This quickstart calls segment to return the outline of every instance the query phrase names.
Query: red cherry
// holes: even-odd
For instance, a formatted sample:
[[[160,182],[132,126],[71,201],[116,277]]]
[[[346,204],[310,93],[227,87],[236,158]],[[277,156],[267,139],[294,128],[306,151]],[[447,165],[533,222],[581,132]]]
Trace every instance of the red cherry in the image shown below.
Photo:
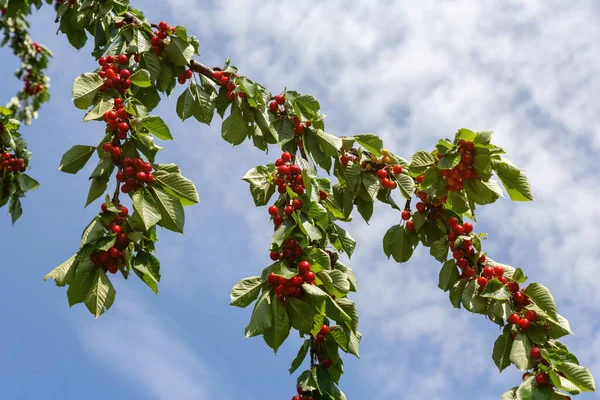
[[[116,175],[116,178],[118,182],[124,182],[125,180],[125,176],[123,171],[119,171]]]
[[[268,280],[269,284],[273,285],[277,285],[279,282],[279,276],[275,275],[272,271],[268,276]]]
[[[301,395],[304,393],[303,388],[299,386],[298,388],[297,386],[297,392],[300,396]]]
[[[344,155],[340,157],[340,161],[342,165],[346,166],[349,163],[350,159],[350,158],[345,155]]]
[[[276,95],[275,98],[275,102],[280,105],[283,105],[285,102],[285,97],[282,95]]]
[[[511,293],[515,293],[519,291],[519,285],[517,282],[511,281],[512,282],[508,282],[508,286],[509,290]]]
[[[101,56],[98,61],[100,66],[103,66],[107,64],[107,58],[105,56]]]
[[[410,220],[411,216],[411,215],[410,211],[406,210],[403,210],[401,214],[401,218],[406,221]]]
[[[406,229],[411,232],[414,231],[415,227],[415,225],[414,221],[407,221],[406,225]]]
[[[298,245],[298,244],[295,238],[291,238],[286,241],[286,247],[290,249],[293,249],[297,247]]]
[[[282,194],[287,192],[286,191],[287,186],[286,184],[282,184],[278,186],[278,192]]]
[[[276,251],[272,251],[271,250],[270,255],[271,260],[275,261],[279,260],[280,256],[280,253]]]
[[[146,183],[149,184],[153,182],[155,178],[153,174],[147,174]]]
[[[537,311],[532,310],[528,310],[525,315],[525,319],[526,317],[529,321],[534,322],[537,320],[538,316],[536,312]]]
[[[386,170],[384,169],[379,169],[376,174],[379,179],[382,180],[388,176],[388,174]]]
[[[313,283],[315,280],[315,275],[312,271],[308,271],[305,275],[304,273],[304,277],[307,283]]]
[[[147,178],[147,174],[145,172],[141,171],[140,171],[136,173],[136,180],[140,182],[145,182]]]
[[[321,190],[319,192],[320,200],[322,201],[326,200],[329,196],[328,193],[325,192]]]
[[[282,165],[278,167],[278,171],[279,175],[285,176],[290,174],[290,167],[286,165]]]
[[[457,224],[453,226],[453,232],[457,235],[463,235],[464,231],[463,225]]]
[[[416,205],[416,207],[417,211],[422,212],[424,212],[426,208],[425,204],[421,202],[418,202]]]
[[[473,225],[471,223],[467,222],[466,221],[463,225],[464,233],[467,234],[471,233],[473,230]]]
[[[453,217],[450,217],[448,220],[448,224],[452,227],[457,226],[459,222],[457,218]]]
[[[462,258],[463,257],[462,252],[461,250],[456,250],[454,251],[453,252],[453,258],[455,258],[457,260]]]
[[[290,216],[294,211],[293,207],[288,205],[289,206],[286,206],[284,210],[284,213],[286,216]]]
[[[275,205],[268,207],[268,213],[272,216],[273,216],[277,215],[279,211],[277,206],[273,206]]]
[[[477,281],[479,285],[479,286],[484,287],[487,285],[488,281],[485,277],[479,277]]]
[[[274,290],[276,295],[279,296],[280,296],[284,295],[286,288],[284,285],[280,284],[276,286]]]
[[[298,265],[299,271],[302,275],[306,275],[310,270],[311,266],[309,262],[305,261],[301,261]]]
[[[402,166],[398,164],[393,167],[393,172],[396,176],[397,175],[399,174],[402,173],[403,168]]]
[[[113,147],[111,143],[107,142],[102,145],[102,149],[107,152],[111,152]]]
[[[465,258],[461,258],[457,260],[457,264],[460,269],[463,270],[468,267],[468,262]]]
[[[494,273],[494,269],[491,267],[488,266],[483,268],[483,273],[486,277],[491,279],[493,277]]]
[[[290,153],[288,152],[284,152],[281,157],[281,160],[285,161],[283,162],[288,162],[290,161],[292,157]]]
[[[119,258],[121,255],[121,251],[118,249],[114,247],[111,247],[109,250],[109,254],[111,258]]]
[[[121,122],[118,127],[118,130],[121,132],[127,132],[129,129],[130,128],[128,123],[126,122]]]
[[[482,254],[478,260],[478,264],[480,264],[484,263],[486,259],[486,255],[484,254]]]
[[[119,216],[122,217],[126,217],[128,214],[128,208],[124,206],[121,206]]]
[[[121,154],[121,148],[117,147],[113,147],[111,150],[111,154],[114,159],[120,158]]]
[[[274,221],[275,226],[278,226],[282,224],[284,220],[283,216],[279,215],[275,215],[273,218],[273,223]]]
[[[149,163],[144,163],[142,166],[141,170],[146,173],[150,173],[151,172],[153,168],[151,164]]]
[[[500,266],[496,266],[494,269],[494,275],[496,275],[498,277],[503,276],[504,272],[504,268]]]
[[[179,84],[185,84],[186,80],[185,76],[183,74],[178,76],[177,80]]]
[[[535,376],[535,380],[538,386],[546,386],[548,383],[548,377],[546,373],[540,372]]]
[[[122,54],[118,56],[117,62],[120,64],[126,64],[128,62],[129,58],[126,54]]]
[[[301,208],[303,204],[302,200],[298,199],[294,199],[293,201],[292,199],[292,207],[296,209],[300,209]]]
[[[290,173],[292,174],[299,175],[303,172],[302,171],[299,165],[293,164],[291,165],[290,166]],[[300,179],[302,179],[301,177],[300,175]]]
[[[330,329],[328,325],[324,324],[323,324],[320,330],[319,334],[326,336],[328,334],[329,334]]]
[[[111,231],[115,234],[120,234],[122,229],[120,225],[114,225],[111,227]]]
[[[528,330],[531,324],[531,322],[526,318],[522,318],[518,323],[520,328],[524,331]]]
[[[276,112],[277,111],[279,107],[277,103],[274,101],[273,101],[269,103],[269,107],[272,112]]]
[[[534,360],[536,360],[540,358],[541,356],[541,349],[538,347],[533,347],[530,351],[530,358]]]
[[[103,212],[107,212],[108,209],[106,203],[102,203],[101,205],[101,209]]]
[[[124,69],[120,71],[119,76],[122,80],[126,80],[127,79],[131,76],[131,72],[129,70],[125,69]]]
[[[326,369],[328,369],[331,365],[331,360],[329,359],[324,359],[321,361],[321,365]]]
[[[221,71],[216,71],[213,73],[213,77],[216,81],[220,82],[223,77],[223,72]]]
[[[508,319],[508,322],[512,324],[518,324],[521,319],[519,315],[515,313],[511,313]]]
[[[524,300],[524,297],[523,293],[519,291],[513,294],[513,301],[517,304],[522,304]]]
[[[475,272],[473,268],[469,267],[468,267],[464,269],[463,273],[463,277],[467,278],[471,278],[475,276]]]
[[[451,232],[447,234],[447,237],[448,241],[453,242],[456,240],[456,235],[452,232]]]

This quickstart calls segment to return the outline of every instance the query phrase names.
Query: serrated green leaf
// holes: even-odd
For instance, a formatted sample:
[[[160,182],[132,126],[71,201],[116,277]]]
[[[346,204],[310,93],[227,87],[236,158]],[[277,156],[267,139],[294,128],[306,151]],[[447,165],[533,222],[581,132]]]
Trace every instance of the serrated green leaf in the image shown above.
[[[77,145],[67,151],[63,156],[60,163],[59,170],[66,173],[75,174],[84,167],[87,162],[96,150],[96,147],[93,146]]]
[[[262,281],[260,277],[256,276],[254,277],[245,278],[239,281],[231,290],[230,296],[231,300],[230,305],[244,308],[253,302],[258,298],[262,284]]]

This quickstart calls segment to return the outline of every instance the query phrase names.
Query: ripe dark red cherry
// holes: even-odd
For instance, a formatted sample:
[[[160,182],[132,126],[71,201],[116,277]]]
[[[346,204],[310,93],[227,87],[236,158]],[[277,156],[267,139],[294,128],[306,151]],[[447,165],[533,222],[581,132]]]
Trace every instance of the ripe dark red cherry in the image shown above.
[[[466,221],[463,225],[464,233],[466,234],[470,234],[473,230],[473,225],[471,223],[467,222]]]
[[[388,176],[387,170],[381,169],[377,171],[377,177],[382,180]]]
[[[114,247],[111,247],[109,250],[109,254],[111,258],[116,259],[114,258],[119,258],[121,255],[121,251],[118,249]]]
[[[302,395],[304,392],[302,388],[303,387],[298,386],[300,387],[297,387],[297,393],[300,395]]]
[[[536,360],[540,358],[541,356],[541,349],[537,347],[533,347],[530,351],[530,358],[534,360]]]
[[[465,258],[461,258],[457,260],[457,264],[460,269],[463,270],[468,267],[468,262]]]
[[[520,328],[524,331],[528,330],[531,324],[531,322],[526,318],[522,318],[518,323]]]
[[[488,266],[483,268],[483,274],[489,279],[491,279],[494,275],[494,269],[491,267]]]
[[[293,207],[288,205],[284,209],[284,213],[286,216],[290,216],[294,211]]]
[[[129,58],[127,55],[123,54],[122,54],[118,56],[117,62],[120,64],[126,64],[128,62]]]
[[[488,281],[485,277],[479,277],[477,280],[479,286],[484,287],[487,285]]]
[[[393,173],[396,175],[400,174],[402,172],[403,168],[401,165],[395,165],[393,168]]]
[[[519,291],[519,285],[518,283],[514,281],[510,281],[509,283],[508,281],[508,287],[511,293],[515,293]]]
[[[120,158],[121,154],[121,148],[117,147],[113,147],[111,150],[111,154],[114,159]]]
[[[269,107],[271,111],[275,112],[277,111],[279,106],[278,105],[275,101],[273,101],[269,103]]]
[[[414,231],[415,227],[415,225],[414,221],[407,221],[406,225],[406,229],[411,232]]]
[[[324,336],[328,334],[329,334],[330,329],[328,325],[324,324],[323,324],[321,328],[319,333]]]
[[[425,204],[421,202],[418,202],[416,205],[416,207],[417,211],[422,212],[424,212],[426,208]]]
[[[279,212],[278,207],[273,205],[268,208],[268,213],[272,216],[276,216],[278,213]]]
[[[513,294],[513,299],[516,304],[523,304],[524,298],[524,297],[523,293],[519,291]]]
[[[324,359],[321,361],[321,365],[326,369],[328,369],[331,365],[331,360],[329,359]]]
[[[276,251],[271,251],[270,254],[270,259],[274,261],[275,261],[279,260],[280,256],[280,253]]]
[[[453,232],[457,235],[463,235],[464,233],[464,229],[462,225],[457,224],[453,226]]]
[[[280,105],[283,105],[285,102],[285,97],[282,95],[276,95],[275,98],[275,102]]]
[[[294,207],[296,209],[300,209],[302,206],[303,205],[302,200],[298,199],[294,199],[292,202],[292,207]]]
[[[295,238],[291,238],[286,241],[286,247],[290,249],[293,249],[297,247],[298,245],[298,244]]]
[[[289,162],[291,159],[291,154],[288,152],[284,152],[281,157],[281,159],[285,162]]]
[[[115,234],[119,234],[120,233],[122,229],[120,225],[114,225],[111,227],[111,231]]]
[[[508,319],[508,322],[512,324],[518,324],[521,319],[519,315],[515,313],[514,313],[510,315]]]
[[[311,266],[309,262],[305,261],[301,261],[298,265],[299,271],[301,274],[306,276],[306,275],[310,270]]]
[[[308,271],[304,276],[307,283],[313,283],[315,280],[315,275],[312,271]]]
[[[473,268],[469,267],[467,268],[465,268],[463,272],[463,276],[466,278],[471,278],[475,276],[475,272]]]
[[[113,147],[111,143],[104,143],[102,146],[103,150],[107,152],[111,152]]]
[[[406,221],[410,220],[411,219],[411,215],[410,211],[406,210],[403,210],[401,214],[401,218]]]
[[[277,285],[279,282],[279,276],[278,276],[271,272],[268,276],[268,280],[269,284],[273,285]]]
[[[544,373],[540,372],[535,376],[535,380],[538,386],[546,386],[548,383],[548,376]]]
[[[303,399],[299,396],[295,396],[291,399],[294,400],[301,400]]]
[[[145,182],[147,178],[147,174],[145,172],[141,171],[140,171],[136,173],[136,180],[140,182]]]
[[[458,219],[454,217],[450,217],[448,220],[448,224],[452,227],[453,227],[459,223]]]
[[[494,269],[494,275],[498,277],[500,277],[504,275],[504,268],[500,266],[496,266]]]
[[[529,321],[534,322],[536,321],[538,317],[536,311],[532,310],[528,310],[525,315],[525,319],[526,317]]]

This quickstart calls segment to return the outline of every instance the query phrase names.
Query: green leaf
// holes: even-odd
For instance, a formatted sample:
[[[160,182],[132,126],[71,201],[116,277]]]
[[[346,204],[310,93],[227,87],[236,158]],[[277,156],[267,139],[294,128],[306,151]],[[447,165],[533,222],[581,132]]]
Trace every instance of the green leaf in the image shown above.
[[[449,297],[452,304],[455,308],[460,308],[461,301],[464,290],[468,282],[464,279],[458,279],[450,289]]]
[[[548,375],[552,384],[558,389],[562,390],[575,395],[581,393],[581,390],[573,383],[566,378],[562,377],[558,373],[554,371],[550,371]]]
[[[110,177],[109,173],[101,176],[93,178],[85,205],[86,207],[102,195],[106,191],[108,183]]]
[[[84,167],[97,148],[93,146],[77,145],[74,146],[63,155],[59,168],[63,172],[73,174],[75,174]]]
[[[306,357],[307,354],[310,347],[311,340],[310,339],[306,339],[303,343],[303,344],[299,350],[297,355],[293,361],[291,366],[289,369],[290,375],[294,373],[300,366],[303,362]]]
[[[430,153],[426,151],[419,151],[414,154],[410,161],[409,169],[412,174],[419,175],[426,170],[426,169],[434,164],[436,160],[434,156]]]
[[[548,316],[554,319],[558,319],[557,308],[553,297],[548,289],[542,285],[538,283],[532,283],[523,291],[530,299],[530,300],[546,313],[548,314]]]
[[[288,336],[291,328],[290,320],[284,305],[274,296],[274,295],[271,299],[273,322],[270,328],[267,329],[263,334],[264,340],[274,351],[276,353],[278,349]]]
[[[240,307],[246,307],[257,299],[260,293],[260,290],[262,285],[262,281],[260,277],[256,276],[255,277],[251,277],[240,280],[232,289],[230,295],[231,300],[230,305]]]
[[[70,308],[74,305],[85,301],[90,290],[94,282],[94,277],[96,276],[96,272],[99,268],[97,267],[89,260],[83,260],[78,265],[74,279],[69,285],[67,292],[68,301]]]
[[[241,144],[247,137],[250,131],[248,125],[243,116],[240,108],[237,102],[234,102],[229,116],[223,121],[221,134],[223,139],[235,146]]]
[[[167,192],[178,198],[183,206],[187,206],[195,204],[199,202],[199,198],[194,183],[190,180],[184,177],[179,173],[169,172],[164,170],[160,171],[156,170],[154,174],[155,180],[161,184]]]
[[[591,392],[595,391],[595,384],[594,379],[589,369],[573,363],[569,362],[565,362],[557,366],[557,368],[560,372],[564,373],[565,377],[579,388],[582,392]]]
[[[451,169],[457,166],[460,162],[461,158],[461,154],[457,152],[456,153],[446,154],[443,158],[439,160],[437,166],[440,170],[444,170]]]
[[[85,304],[90,312],[94,315],[96,319],[112,306],[114,302],[116,292],[112,284],[103,269],[99,268],[95,268],[95,274],[93,278],[91,286],[85,298]]]
[[[377,156],[380,156],[383,148],[383,142],[377,135],[370,133],[360,134],[354,136],[355,141],[366,150],[372,153]]]
[[[402,263],[408,261],[412,255],[416,246],[410,238],[410,234],[402,225],[395,225],[388,230],[384,236],[383,241],[383,246],[384,252],[389,259],[391,254],[396,262]]]
[[[504,162],[493,163],[493,167],[506,190],[510,198],[514,201],[533,201],[534,199],[533,194],[528,179],[520,169],[511,164],[508,160],[504,159]]]
[[[493,352],[492,357],[495,364],[501,372],[509,366],[511,365],[511,361],[510,357],[513,341],[510,332],[505,332],[498,337],[494,344]]]
[[[182,121],[192,116],[193,116],[195,107],[195,98],[189,86],[179,97],[177,103],[176,108],[176,112]]]
[[[156,116],[149,116],[141,120],[142,126],[146,128],[151,133],[160,139],[165,140],[174,140],[167,125],[160,117]]]
[[[334,223],[332,223],[342,244],[343,251],[344,250],[350,259],[354,251],[356,244],[356,242],[349,233],[338,225]]]
[[[174,232],[183,233],[185,222],[185,214],[181,202],[178,198],[156,186],[149,188],[149,189],[152,194],[156,204],[160,211],[161,217],[159,225]]]
[[[322,148],[326,155],[333,157],[337,156],[339,150],[342,146],[342,140],[336,136],[326,133],[319,129],[315,130],[316,135],[320,138],[320,143]]]
[[[405,199],[410,199],[413,195],[415,191],[415,183],[413,179],[409,175],[402,173],[396,177],[400,190],[402,194]]]
[[[530,352],[532,347],[525,333],[518,332],[513,343],[512,348],[510,354],[510,360],[514,363],[516,367],[522,371],[531,368],[531,361],[529,357]]]
[[[93,104],[93,101],[98,91],[102,86],[104,82],[102,78],[96,73],[84,73],[76,78],[72,87],[72,99],[76,107],[80,109],[86,109]]]
[[[270,292],[265,292],[256,303],[253,311],[249,325],[245,329],[245,337],[248,338],[262,334],[273,325],[273,317],[271,305]]]
[[[511,295],[509,290],[507,286],[501,283],[498,279],[494,278],[488,282],[483,291],[480,295],[481,297],[490,298],[497,300],[506,300],[510,299]]]
[[[105,94],[99,101],[84,117],[83,121],[88,121],[100,118],[102,118],[105,113],[112,110],[114,106],[114,98],[111,96]]]
[[[132,74],[129,79],[133,85],[135,85],[139,87],[148,87],[152,86],[150,73],[146,70],[144,69],[140,69]]]
[[[19,185],[19,186],[23,192],[31,191],[36,189],[39,187],[39,183],[28,175],[24,173],[21,173],[17,174],[17,181]]]
[[[479,296],[478,296],[476,288],[476,282],[472,279],[466,286],[462,294],[462,304],[465,308],[465,309],[474,313],[481,313],[485,310],[487,301]]]
[[[160,261],[153,255],[143,251],[138,251],[132,265],[134,271],[139,278],[156,294],[158,294],[158,284],[160,281]]]
[[[444,291],[448,291],[455,285],[459,278],[459,274],[454,260],[447,260],[442,267],[439,274],[439,280],[438,287]]]
[[[164,50],[169,60],[173,62],[177,66],[185,66],[189,64],[194,54],[194,47],[180,37],[172,36],[169,43]]]
[[[258,166],[248,171],[242,179],[250,184],[250,189],[254,202],[257,207],[267,205],[275,190],[275,186],[270,178],[273,173],[269,167],[265,166]]]
[[[82,238],[81,240],[80,247],[84,246],[95,241],[104,236],[105,232],[104,226],[99,217],[95,217],[85,229],[82,234]]]
[[[200,86],[193,83],[191,86],[196,98],[194,110],[194,116],[197,121],[210,125],[211,122],[214,116],[215,106],[215,102],[214,97],[205,92]]]
[[[492,181],[487,182],[483,182],[476,179],[472,179],[470,180],[464,180],[464,186],[469,200],[477,204],[483,205],[492,203],[502,196],[502,191],[498,186],[496,182]]]
[[[161,213],[151,193],[145,187],[138,190],[132,195],[132,201],[134,209],[140,216],[146,230],[157,224],[161,219]]]
[[[523,271],[519,268],[517,268],[511,278],[514,281],[520,284],[524,283],[528,278],[528,277],[524,275]]]
[[[522,383],[517,390],[516,395],[516,400],[546,400],[550,399],[551,394],[549,386],[540,386],[536,384],[533,374],[526,378]]]
[[[449,244],[447,238],[443,238],[435,242],[434,242],[430,249],[430,254],[438,261],[442,263],[446,261],[448,254],[449,248]]]
[[[312,305],[298,298],[292,297],[288,297],[285,304],[290,321],[292,327],[303,333],[309,333],[313,325],[315,311]]]
[[[51,271],[44,277],[44,281],[48,279],[53,279],[57,286],[64,286],[70,283],[75,275],[76,269],[78,264],[77,255],[76,253],[67,260],[57,267]]]

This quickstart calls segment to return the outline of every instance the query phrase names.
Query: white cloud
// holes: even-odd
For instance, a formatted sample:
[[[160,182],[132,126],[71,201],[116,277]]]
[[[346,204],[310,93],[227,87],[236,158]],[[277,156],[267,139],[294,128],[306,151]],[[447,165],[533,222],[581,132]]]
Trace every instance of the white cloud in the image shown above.
[[[196,348],[189,345],[183,333],[179,332],[177,327],[163,315],[157,316],[153,315],[144,307],[141,299],[128,289],[123,288],[119,290],[119,306],[110,310],[111,316],[107,315],[96,321],[88,320],[80,326],[79,337],[85,349],[98,358],[107,366],[107,371],[116,372],[118,376],[127,381],[137,384],[139,390],[158,400],[198,400],[214,398],[215,388],[218,382],[213,374],[196,353]],[[218,392],[223,393],[222,386]]]

